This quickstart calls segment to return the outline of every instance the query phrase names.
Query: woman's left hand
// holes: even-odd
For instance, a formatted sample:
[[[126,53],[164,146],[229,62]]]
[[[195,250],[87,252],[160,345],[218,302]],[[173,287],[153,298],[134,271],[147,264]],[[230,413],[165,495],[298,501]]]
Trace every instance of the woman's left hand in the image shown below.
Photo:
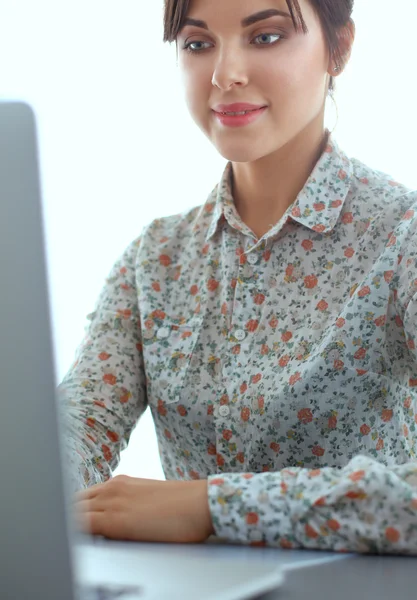
[[[74,506],[77,527],[94,535],[101,535],[109,539],[122,540],[156,542],[191,543],[203,542],[214,533],[208,503],[207,480],[187,481],[162,481],[134,478],[120,474],[106,482],[76,493]]]

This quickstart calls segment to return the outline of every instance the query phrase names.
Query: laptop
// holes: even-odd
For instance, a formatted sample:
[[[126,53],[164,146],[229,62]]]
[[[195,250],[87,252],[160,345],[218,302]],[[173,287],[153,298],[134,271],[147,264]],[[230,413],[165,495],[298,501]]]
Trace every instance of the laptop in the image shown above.
[[[0,566],[1,599],[10,600],[157,600],[178,598],[182,600],[238,600],[255,597],[279,587],[283,580],[283,571],[272,561],[253,560],[253,554],[248,554],[246,560],[240,560],[225,546],[220,550],[211,544],[185,546],[110,541],[100,537],[96,538],[76,531],[71,508],[72,496],[69,478],[63,462],[62,425],[55,387],[55,367],[53,353],[39,170],[36,122],[33,110],[26,102],[0,101],[0,457],[0,533],[1,537]]]

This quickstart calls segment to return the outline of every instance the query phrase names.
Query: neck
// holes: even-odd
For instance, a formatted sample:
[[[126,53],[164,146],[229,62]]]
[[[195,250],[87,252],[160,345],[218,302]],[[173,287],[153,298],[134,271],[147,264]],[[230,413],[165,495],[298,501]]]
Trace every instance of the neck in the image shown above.
[[[321,156],[328,142],[328,131],[322,126],[304,130],[297,136],[274,153],[253,162],[245,163],[233,163],[233,196],[236,209],[244,223],[260,238],[276,224],[294,202],[308,179],[317,162]]]

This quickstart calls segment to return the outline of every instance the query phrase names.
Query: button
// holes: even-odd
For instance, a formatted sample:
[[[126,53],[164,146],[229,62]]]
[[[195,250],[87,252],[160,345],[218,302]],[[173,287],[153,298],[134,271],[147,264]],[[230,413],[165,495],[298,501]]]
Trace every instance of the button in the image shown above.
[[[244,330],[240,329],[239,329],[235,332],[234,336],[238,341],[242,341],[246,338],[246,334]]]
[[[225,417],[229,415],[230,414],[230,410],[228,406],[226,405],[222,405],[221,407],[220,405],[219,412],[220,416]]]
[[[161,328],[157,331],[157,338],[160,339],[164,339],[169,337],[170,333],[170,329],[165,327]]]
[[[254,253],[247,255],[247,260],[249,264],[254,265],[256,265],[258,262],[258,255]]]

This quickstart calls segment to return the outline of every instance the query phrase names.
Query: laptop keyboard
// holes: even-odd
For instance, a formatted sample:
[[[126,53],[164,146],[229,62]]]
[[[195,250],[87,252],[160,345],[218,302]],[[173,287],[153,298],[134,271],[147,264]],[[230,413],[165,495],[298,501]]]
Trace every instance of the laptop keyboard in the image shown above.
[[[143,591],[140,587],[134,586],[114,586],[116,585],[108,586],[104,585],[96,586],[87,586],[83,585],[78,587],[78,591],[77,600],[137,600],[143,598]]]

